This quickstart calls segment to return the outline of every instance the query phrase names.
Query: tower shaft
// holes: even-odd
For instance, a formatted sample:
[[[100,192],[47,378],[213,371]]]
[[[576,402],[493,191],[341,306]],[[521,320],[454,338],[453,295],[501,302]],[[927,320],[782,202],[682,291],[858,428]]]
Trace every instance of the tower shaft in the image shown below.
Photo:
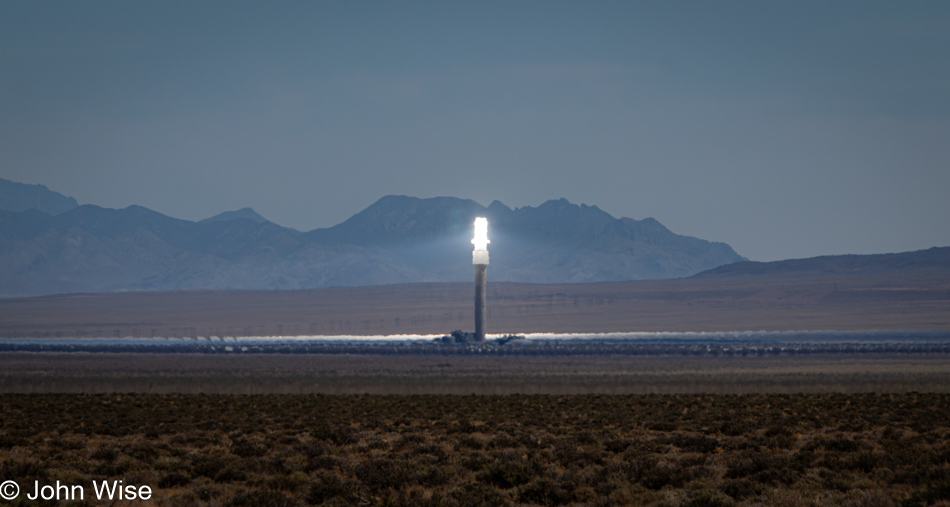
[[[483,264],[475,264],[475,340],[480,342],[485,341],[485,319],[486,297],[486,279],[487,265]]]

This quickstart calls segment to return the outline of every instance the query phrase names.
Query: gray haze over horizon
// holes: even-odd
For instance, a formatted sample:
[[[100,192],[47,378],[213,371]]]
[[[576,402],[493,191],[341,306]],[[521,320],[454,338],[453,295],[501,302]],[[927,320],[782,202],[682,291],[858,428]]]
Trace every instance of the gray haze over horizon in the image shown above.
[[[276,223],[306,231],[338,224],[388,193],[424,197],[447,195],[520,207],[558,198],[597,206],[616,217],[655,218],[676,233],[728,243],[742,256],[763,261],[834,254],[895,252],[950,245],[950,2],[754,2],[207,2],[0,2],[0,178],[40,184],[86,203],[118,208],[138,204],[174,217],[196,220],[249,206]]]

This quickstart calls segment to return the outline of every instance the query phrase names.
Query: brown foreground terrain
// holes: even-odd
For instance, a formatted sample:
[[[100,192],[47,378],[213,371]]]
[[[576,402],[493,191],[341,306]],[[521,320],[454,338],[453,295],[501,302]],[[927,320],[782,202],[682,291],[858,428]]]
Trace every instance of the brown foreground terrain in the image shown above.
[[[861,274],[827,274],[731,276],[650,281],[548,285],[492,283],[489,271],[487,328],[490,333],[571,332],[694,331],[950,329],[950,270]],[[473,323],[473,283],[422,283],[405,285],[314,289],[297,291],[199,291],[78,294],[0,300],[0,337],[156,337],[441,334],[457,329],[471,330]]]
[[[531,356],[324,354],[198,354],[0,352],[0,393],[196,393],[235,394],[321,393],[328,394],[551,394],[788,393],[895,393],[918,392],[950,393],[950,357],[946,354],[831,354],[755,356],[695,356],[551,355]]]
[[[242,506],[348,505],[429,506],[585,505],[732,506],[921,506],[950,504],[950,398],[947,394],[902,394],[562,396],[373,396],[279,395],[257,396],[197,395],[0,395],[0,478],[20,484],[21,492],[11,505],[34,505],[23,498],[37,486],[62,484],[80,487],[84,497],[39,504],[99,505],[93,484],[106,480],[149,489],[149,501],[130,504],[182,506],[211,505]]]
[[[481,506],[531,505],[844,506],[852,507],[950,505],[950,354],[905,348],[893,353],[859,346],[854,353],[660,354],[493,355],[438,353],[265,353],[0,352],[0,481],[17,481],[24,493],[10,504],[33,505],[23,499],[33,484],[69,484],[84,487],[84,499],[47,504],[96,505],[92,481],[113,480],[153,490],[148,505],[294,506],[298,505]],[[489,331],[493,333],[766,330],[950,329],[950,284],[946,277],[929,275],[761,276],[565,285],[489,284]],[[281,291],[207,291],[94,294],[0,300],[0,337],[212,336],[438,334],[471,327],[472,284],[414,284],[397,286]]]

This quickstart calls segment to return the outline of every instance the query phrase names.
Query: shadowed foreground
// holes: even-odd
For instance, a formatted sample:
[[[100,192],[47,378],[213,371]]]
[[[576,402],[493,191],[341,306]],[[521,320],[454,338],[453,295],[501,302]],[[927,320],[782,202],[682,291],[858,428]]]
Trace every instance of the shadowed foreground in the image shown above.
[[[127,484],[152,486],[154,505],[574,505],[840,505],[844,506],[945,505],[950,498],[950,452],[950,396],[937,394],[861,395],[489,396],[430,396],[18,395],[0,394],[0,475],[23,485],[58,481],[90,487],[91,480],[122,479]]]

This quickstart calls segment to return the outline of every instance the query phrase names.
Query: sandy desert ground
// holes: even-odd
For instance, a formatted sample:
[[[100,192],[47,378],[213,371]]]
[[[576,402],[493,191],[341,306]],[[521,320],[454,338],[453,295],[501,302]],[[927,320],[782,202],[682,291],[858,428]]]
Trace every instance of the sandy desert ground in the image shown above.
[[[40,353],[0,352],[0,392],[39,393],[93,393],[116,392],[251,394],[284,393],[369,394],[564,394],[773,393],[950,392],[950,362],[946,355],[884,354],[838,354],[801,356],[729,357],[693,356],[510,356],[506,357],[345,354],[245,354],[237,355],[113,353]]]
[[[923,329],[950,329],[950,279],[925,275],[902,276],[882,274],[871,276],[742,277],[579,284],[543,285],[488,282],[488,333],[577,332]],[[204,291],[79,294],[0,300],[0,337],[148,337],[436,334],[473,328],[473,283],[441,283],[283,291]]]

